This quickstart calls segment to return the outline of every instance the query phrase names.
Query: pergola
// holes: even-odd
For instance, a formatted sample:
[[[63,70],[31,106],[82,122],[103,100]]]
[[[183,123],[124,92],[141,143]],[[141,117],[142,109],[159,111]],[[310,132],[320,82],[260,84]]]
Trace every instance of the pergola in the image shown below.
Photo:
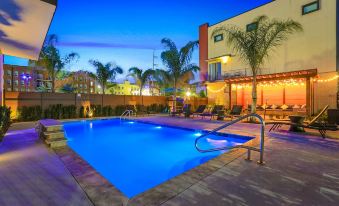
[[[269,85],[267,86],[278,84],[284,84],[287,82],[291,84],[294,82],[301,81],[305,82],[306,88],[306,106],[308,114],[313,113],[314,103],[313,102],[314,95],[314,91],[313,78],[317,77],[318,74],[317,69],[311,69],[309,70],[303,70],[287,72],[271,74],[259,75],[257,77],[257,83],[260,85]],[[253,76],[242,76],[240,77],[235,77],[227,78],[224,80],[227,85],[228,83],[229,93],[229,102],[232,102],[232,86],[237,86],[247,84],[251,84],[253,80]],[[284,86],[283,91],[282,103],[285,103],[286,97],[286,92]],[[263,98],[263,94],[261,91],[261,96],[259,99],[262,104],[264,103]],[[230,109],[232,106],[230,103]]]
[[[41,49],[55,12],[57,5],[57,0],[1,0],[0,3],[0,91],[1,95],[0,98],[2,104],[3,78],[3,73],[4,55],[8,55],[18,57],[35,60],[38,59],[39,55]]]

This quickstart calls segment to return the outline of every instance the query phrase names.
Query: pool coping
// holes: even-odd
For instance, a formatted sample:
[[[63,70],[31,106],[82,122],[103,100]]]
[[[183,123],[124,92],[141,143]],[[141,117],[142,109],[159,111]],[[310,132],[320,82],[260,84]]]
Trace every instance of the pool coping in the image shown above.
[[[91,201],[92,201],[94,205],[146,205],[160,205],[173,198],[211,174],[228,164],[244,155],[247,150],[240,148],[234,148],[196,167],[168,180],[132,198],[127,197],[117,188],[97,171],[85,160],[68,146],[64,147],[65,148],[53,149],[62,161]],[[243,144],[246,146],[258,146],[260,141],[258,134],[257,136]],[[194,129],[185,127],[162,124],[156,124],[158,125],[183,129],[194,130]],[[131,120],[144,123],[155,124],[155,122],[137,119],[131,119]],[[212,130],[198,130],[207,132]]]

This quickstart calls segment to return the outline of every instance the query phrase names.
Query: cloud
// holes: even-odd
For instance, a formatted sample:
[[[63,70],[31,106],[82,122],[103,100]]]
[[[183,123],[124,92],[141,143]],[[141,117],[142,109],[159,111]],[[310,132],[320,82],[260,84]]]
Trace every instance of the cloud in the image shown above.
[[[59,42],[58,41],[57,46],[66,47],[80,47],[99,48],[112,48],[131,49],[152,50],[156,49],[160,49],[160,47],[158,46],[145,45],[131,44],[127,44],[111,43],[107,43],[89,42]]]

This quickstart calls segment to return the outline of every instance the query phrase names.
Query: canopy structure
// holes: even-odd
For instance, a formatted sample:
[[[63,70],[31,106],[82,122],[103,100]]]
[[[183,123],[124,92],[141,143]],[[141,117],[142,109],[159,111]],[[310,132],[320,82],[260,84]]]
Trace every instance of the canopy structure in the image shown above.
[[[265,81],[280,80],[300,78],[308,78],[317,76],[317,69],[311,69],[309,70],[291,71],[292,72],[277,73],[273,74],[259,75],[257,76],[257,80],[258,82]],[[253,76],[246,76],[244,77],[240,77],[226,78],[225,81],[226,83],[235,84],[252,82],[253,78]]]
[[[41,48],[56,10],[57,0],[0,0],[0,54],[8,55],[35,60],[38,59]]]

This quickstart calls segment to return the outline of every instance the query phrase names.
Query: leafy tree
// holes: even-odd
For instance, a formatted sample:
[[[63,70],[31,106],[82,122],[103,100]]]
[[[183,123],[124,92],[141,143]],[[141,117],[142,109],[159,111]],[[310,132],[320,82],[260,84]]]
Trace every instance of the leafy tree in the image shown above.
[[[222,26],[215,29],[212,33],[211,38],[218,34],[225,33],[227,45],[230,45],[235,52],[239,55],[240,59],[250,67],[253,75],[252,88],[252,105],[251,112],[256,113],[257,97],[257,76],[259,73],[261,68],[270,57],[272,52],[278,47],[282,45],[293,34],[297,32],[301,32],[303,29],[301,24],[295,21],[289,19],[284,21],[274,19],[270,20],[267,16],[259,16],[252,21],[257,23],[257,28],[248,32],[244,29],[236,26]]]
[[[133,67],[129,69],[130,76],[134,77],[134,78],[136,81],[140,88],[140,97],[142,94],[142,90],[148,81],[152,80],[151,79],[155,74],[155,70],[151,69],[148,69],[144,71],[143,70],[136,67]]]
[[[90,60],[89,63],[93,65],[96,69],[96,75],[97,79],[101,85],[102,89],[102,93],[105,94],[105,91],[108,81],[114,81],[116,77],[117,74],[122,74],[123,72],[122,68],[117,66],[110,62],[105,64],[105,65],[102,63],[96,60]]]
[[[51,88],[52,92],[55,92],[55,81],[57,76],[67,64],[69,64],[73,61],[78,59],[79,55],[78,54],[73,52],[69,54],[68,53],[65,57],[61,57],[59,50],[55,46],[58,41],[58,39],[56,35],[49,35],[44,44],[42,49],[40,53],[39,59],[37,61],[31,60],[29,61],[29,65],[32,66],[40,66],[46,68],[47,71],[51,79]]]
[[[159,70],[157,72],[165,82],[169,82],[173,85],[174,93],[174,100],[176,99],[178,86],[188,82],[189,80],[193,79],[194,73],[200,70],[197,64],[191,63],[192,55],[194,51],[198,46],[198,41],[192,41],[188,42],[185,46],[180,49],[178,49],[175,43],[171,39],[165,38],[160,41],[164,46],[166,50],[161,53],[161,58],[164,64],[168,68],[165,71]],[[174,101],[174,111],[176,107],[176,101]]]

